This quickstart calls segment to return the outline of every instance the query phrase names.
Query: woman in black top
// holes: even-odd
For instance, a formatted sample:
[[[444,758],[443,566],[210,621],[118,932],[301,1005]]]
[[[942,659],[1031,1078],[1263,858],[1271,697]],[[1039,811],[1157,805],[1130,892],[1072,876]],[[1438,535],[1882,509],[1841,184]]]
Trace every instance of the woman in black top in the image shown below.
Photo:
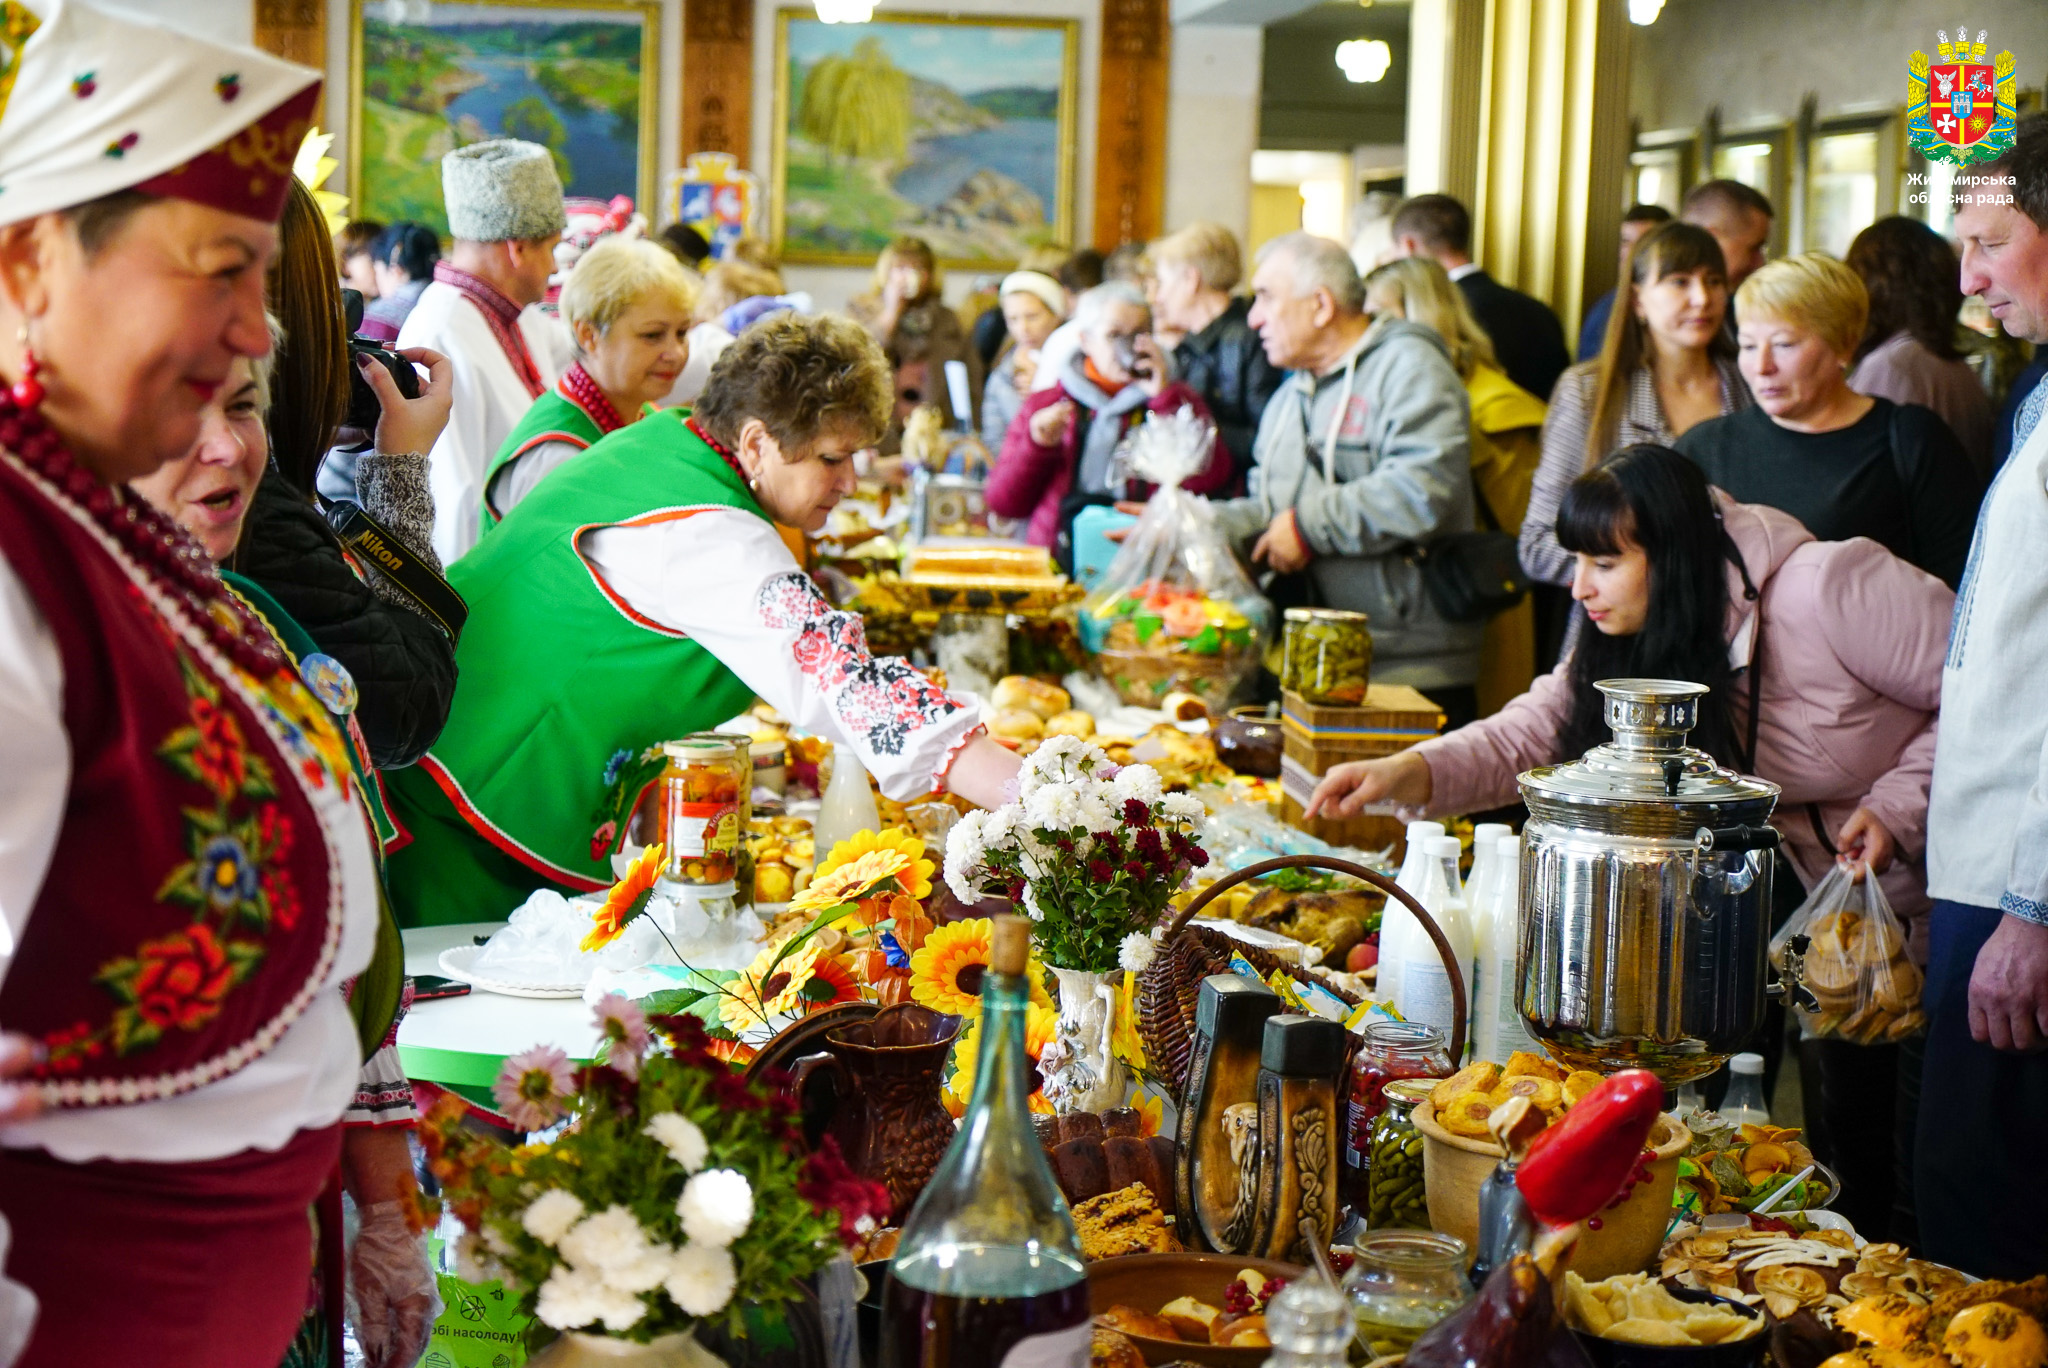
[[[1768,264],[1749,277],[1738,292],[1739,362],[1756,406],[1701,424],[1679,438],[1675,448],[1698,464],[1712,483],[1740,502],[1767,504],[1798,517],[1817,538],[1830,542],[1865,536],[1955,587],[1965,565],[1984,486],[1955,437],[1932,410],[1859,394],[1849,388],[1846,374],[1867,323],[1868,296],[1861,280],[1846,264],[1812,253]]]

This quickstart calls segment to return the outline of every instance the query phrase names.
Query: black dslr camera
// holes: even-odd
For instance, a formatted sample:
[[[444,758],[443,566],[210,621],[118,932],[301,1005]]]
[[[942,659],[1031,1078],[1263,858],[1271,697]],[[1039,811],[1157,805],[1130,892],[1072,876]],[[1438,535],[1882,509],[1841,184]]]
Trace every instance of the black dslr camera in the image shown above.
[[[406,399],[417,399],[421,392],[420,378],[412,364],[378,341],[357,334],[363,315],[364,301],[360,292],[350,287],[341,290],[350,338],[350,399],[344,426],[358,429],[367,434],[374,432],[382,412],[378,397],[355,363],[365,355],[386,369]]]

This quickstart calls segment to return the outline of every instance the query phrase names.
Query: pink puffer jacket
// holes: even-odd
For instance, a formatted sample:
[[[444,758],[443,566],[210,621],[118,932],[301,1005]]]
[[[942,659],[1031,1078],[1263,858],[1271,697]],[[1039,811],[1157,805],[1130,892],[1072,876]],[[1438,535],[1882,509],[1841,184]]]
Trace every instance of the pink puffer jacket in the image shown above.
[[[1831,841],[1858,806],[1869,807],[1899,844],[1899,859],[1880,881],[1894,909],[1910,920],[1916,949],[1924,944],[1926,819],[1942,670],[1954,595],[1946,586],[1867,539],[1819,543],[1793,517],[1766,506],[1738,504],[1715,491],[1726,526],[1759,590],[1764,664],[1756,770],[1784,790],[1773,820],[1803,881],[1810,888],[1831,863],[1808,817],[1807,804],[1816,804]],[[1568,717],[1566,661],[1495,715],[1415,748],[1430,763],[1433,813],[1463,813],[1497,806],[1517,799],[1516,774],[1561,760],[1557,738]],[[1740,578],[1732,574],[1727,636],[1740,666],[1750,662],[1754,606],[1743,599]],[[1735,678],[1735,724],[1746,728],[1749,694],[1746,669]]]

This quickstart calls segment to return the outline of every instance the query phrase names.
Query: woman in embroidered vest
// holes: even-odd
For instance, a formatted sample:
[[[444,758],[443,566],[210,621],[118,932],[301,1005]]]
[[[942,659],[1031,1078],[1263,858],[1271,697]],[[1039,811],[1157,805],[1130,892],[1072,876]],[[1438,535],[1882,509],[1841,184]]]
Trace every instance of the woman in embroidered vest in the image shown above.
[[[600,441],[554,474],[450,572],[471,610],[457,655],[462,682],[443,736],[419,765],[389,776],[395,817],[412,841],[391,853],[388,881],[402,925],[503,919],[538,887],[589,892],[609,886],[626,816],[651,775],[638,761],[659,742],[720,725],[763,697],[799,727],[852,746],[889,795],[906,799],[941,786],[984,805],[1000,802],[1019,761],[983,734],[974,700],[948,696],[901,659],[871,656],[859,614],[835,611],[798,567],[774,524],[815,531],[855,485],[853,457],[882,436],[892,407],[890,371],[878,343],[844,318],[783,316],[754,324],[720,356],[694,414],[666,409]]]
[[[667,397],[688,361],[687,339],[698,289],[670,253],[649,241],[614,236],[601,240],[578,261],[561,290],[558,312],[574,336],[578,357],[555,387],[535,401],[494,456],[485,474],[479,527],[487,533],[550,472],[606,435],[640,418],[644,406]]]
[[[8,934],[0,968],[0,1022],[37,1040],[46,1055],[31,1076],[44,1112],[0,1127],[0,1208],[14,1229],[7,1271],[41,1300],[22,1363],[32,1368],[276,1368],[301,1321],[311,1261],[310,1208],[334,1167],[363,1052],[340,985],[368,965],[376,932],[375,863],[339,733],[254,613],[227,591],[200,544],[122,486],[187,451],[235,360],[269,351],[261,292],[293,156],[309,124],[319,76],[308,69],[65,3],[41,23],[8,6],[11,91],[0,86],[0,381],[0,909]]]

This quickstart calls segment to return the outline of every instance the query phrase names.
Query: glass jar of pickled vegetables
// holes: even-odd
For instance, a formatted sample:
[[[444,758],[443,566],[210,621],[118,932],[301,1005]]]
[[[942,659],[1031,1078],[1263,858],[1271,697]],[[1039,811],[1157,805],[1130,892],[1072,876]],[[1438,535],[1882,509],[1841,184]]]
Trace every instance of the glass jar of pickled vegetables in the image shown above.
[[[1363,707],[1370,679],[1372,644],[1366,613],[1334,609],[1298,607],[1286,609],[1282,661],[1282,687],[1319,706]]]
[[[1345,1089],[1346,1131],[1341,1157],[1340,1195],[1356,1213],[1365,1214],[1370,1202],[1371,1128],[1386,1106],[1384,1091],[1388,1084],[1399,1079],[1439,1079],[1453,1072],[1443,1030],[1425,1024],[1376,1019],[1366,1027],[1363,1044],[1352,1057]]]
[[[1459,1308],[1471,1296],[1466,1277],[1468,1253],[1465,1243],[1456,1237],[1423,1229],[1371,1231],[1354,1242],[1355,1262],[1344,1278],[1344,1290],[1360,1333],[1375,1358],[1405,1354],[1425,1331]]]
[[[1437,1079],[1394,1079],[1383,1086],[1385,1108],[1372,1124],[1368,1138],[1368,1198],[1365,1213],[1368,1229],[1403,1228],[1428,1228],[1429,1221],[1424,1189],[1423,1137],[1411,1118],[1416,1105],[1429,1097]]]
[[[720,731],[691,734],[686,740],[705,740],[733,745],[740,770],[739,795],[739,838],[735,855],[736,903],[740,906],[751,906],[754,877],[754,861],[745,836],[750,829],[753,817],[752,794],[755,781],[755,769],[752,751],[753,739],[750,733]]]
[[[729,736],[701,735],[665,743],[663,749],[668,763],[659,780],[659,835],[666,847],[665,876],[673,881],[701,886],[731,883],[736,877],[742,818],[743,773],[737,749]]]

